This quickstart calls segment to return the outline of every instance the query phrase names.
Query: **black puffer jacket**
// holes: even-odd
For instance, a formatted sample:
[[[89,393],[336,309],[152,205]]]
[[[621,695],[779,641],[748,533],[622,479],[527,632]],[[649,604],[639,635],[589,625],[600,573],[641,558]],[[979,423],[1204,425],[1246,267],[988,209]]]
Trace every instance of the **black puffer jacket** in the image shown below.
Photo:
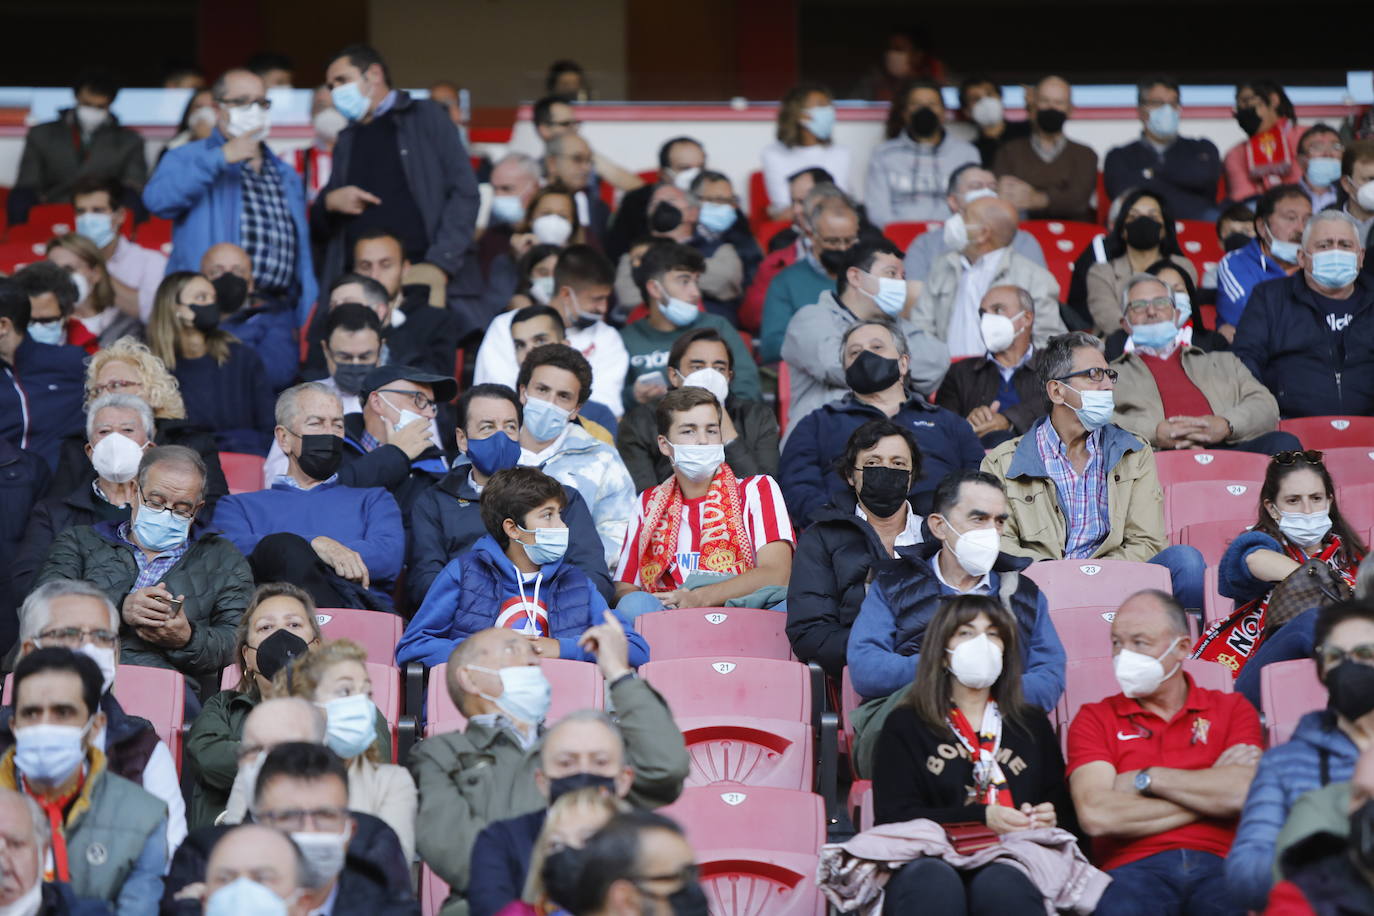
[[[879,563],[891,559],[873,527],[855,514],[856,500],[852,492],[837,498],[833,504],[822,509],[798,540],[788,591],[786,630],[794,653],[803,662],[817,661],[833,678],[839,679],[846,662],[846,652],[850,629],[867,593],[867,585]],[[897,548],[900,556],[913,555],[921,549],[917,546]]]

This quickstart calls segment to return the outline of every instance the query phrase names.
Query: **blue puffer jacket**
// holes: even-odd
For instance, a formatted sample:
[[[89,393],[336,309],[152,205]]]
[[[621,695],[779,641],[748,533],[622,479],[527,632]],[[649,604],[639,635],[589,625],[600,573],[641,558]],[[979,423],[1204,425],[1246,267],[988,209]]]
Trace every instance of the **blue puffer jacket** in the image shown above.
[[[1261,531],[1246,531],[1229,544],[1220,562],[1218,570],[1218,589],[1223,596],[1234,599],[1238,606],[1265,596],[1277,583],[1259,580],[1252,575],[1246,561],[1250,553],[1260,549],[1266,549],[1282,553],[1285,549],[1275,538]]]
[[[1330,783],[1350,780],[1358,752],[1353,742],[1336,725],[1334,715],[1326,710],[1305,714],[1287,743],[1270,749],[1262,757],[1245,801],[1236,835],[1225,863],[1225,872],[1230,899],[1239,910],[1263,910],[1271,886],[1276,839],[1294,804],[1301,795]]]
[[[489,534],[480,538],[471,550],[450,561],[435,580],[396,648],[396,659],[401,666],[417,660],[429,667],[445,662],[458,643],[484,628],[501,627],[521,630],[527,615],[519,610],[526,600],[537,601],[547,616],[546,635],[559,640],[559,658],[592,661],[595,657],[578,646],[578,640],[589,627],[602,623],[608,605],[589,578],[576,567],[563,561],[542,565],[537,583],[522,585],[517,580],[515,566]],[[648,646],[629,622],[621,618],[629,640],[629,662],[634,668],[648,661]]]

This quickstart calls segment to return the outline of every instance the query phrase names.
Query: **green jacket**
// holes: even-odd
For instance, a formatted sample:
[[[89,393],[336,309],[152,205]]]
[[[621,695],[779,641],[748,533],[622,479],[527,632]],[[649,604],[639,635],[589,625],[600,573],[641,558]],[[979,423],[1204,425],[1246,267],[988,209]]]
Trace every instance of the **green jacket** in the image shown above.
[[[770,406],[756,400],[741,400],[732,395],[727,398],[726,408],[737,433],[737,437],[725,446],[725,459],[738,479],[761,474],[776,477],[778,473],[780,432],[776,415]],[[633,480],[637,493],[664,482],[673,473],[671,461],[659,451],[655,404],[637,404],[627,410],[617,429],[616,446]]]
[[[466,916],[469,908],[461,895],[468,885],[471,854],[477,834],[490,823],[541,809],[548,803],[534,783],[541,741],[524,750],[509,729],[470,722],[466,729],[430,737],[414,747],[410,761],[420,797],[416,828],[417,852],[452,889],[440,916]],[[690,766],[683,738],[664,699],[645,682],[634,676],[620,680],[610,688],[610,700],[636,777],[627,801],[639,807],[653,808],[672,803],[680,794]]]
[[[253,578],[247,561],[231,542],[215,533],[194,531],[186,552],[163,578],[170,593],[185,596],[183,611],[193,628],[189,643],[182,648],[165,648],[143,641],[128,625],[121,625],[121,664],[178,669],[194,687],[199,679],[217,679],[222,668],[231,663],[237,625],[252,596]],[[34,582],[34,587],[55,579],[87,580],[101,589],[119,609],[139,575],[133,547],[116,535],[117,522],[105,522],[92,526],[75,526],[57,536]]]
[[[1350,782],[1338,782],[1313,790],[1300,797],[1293,805],[1285,822],[1276,839],[1273,871],[1275,883],[1286,879],[1280,868],[1285,851],[1310,837],[1323,833],[1343,838],[1349,835]]]

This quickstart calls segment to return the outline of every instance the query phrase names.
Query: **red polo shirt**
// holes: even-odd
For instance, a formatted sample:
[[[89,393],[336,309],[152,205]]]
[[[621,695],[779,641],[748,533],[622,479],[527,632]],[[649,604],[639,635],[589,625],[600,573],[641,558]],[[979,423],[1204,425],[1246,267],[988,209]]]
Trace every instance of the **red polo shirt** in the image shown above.
[[[1184,707],[1167,723],[1153,713],[1145,711],[1137,701],[1118,694],[1103,701],[1083,706],[1072,722],[1069,733],[1067,775],[1086,764],[1102,760],[1112,765],[1118,773],[1154,766],[1194,770],[1209,768],[1225,750],[1240,743],[1264,747],[1258,714],[1243,695],[1200,688],[1185,674],[1189,689]],[[1234,836],[1235,820],[1202,819],[1162,833],[1138,838],[1094,838],[1094,858],[1105,871],[1162,852],[1181,848],[1227,856]]]

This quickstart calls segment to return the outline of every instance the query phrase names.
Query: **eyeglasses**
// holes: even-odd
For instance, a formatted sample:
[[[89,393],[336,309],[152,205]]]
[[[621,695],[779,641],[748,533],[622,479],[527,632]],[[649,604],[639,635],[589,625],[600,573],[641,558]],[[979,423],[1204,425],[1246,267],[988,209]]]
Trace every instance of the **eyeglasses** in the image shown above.
[[[37,639],[47,644],[64,647],[77,647],[88,642],[104,648],[113,648],[119,637],[117,632],[104,629],[94,629],[74,627],[65,627],[45,630],[39,633]]]
[[[416,409],[421,411],[431,409],[435,407],[437,402],[425,395],[421,392],[395,389],[376,389],[380,393],[391,393],[408,396],[410,397]]]
[[[260,823],[286,831],[302,831],[308,822],[319,832],[341,833],[348,816],[348,809],[340,807],[322,807],[311,809],[302,808],[254,811],[254,819]]]
[[[1105,377],[1115,384],[1120,374],[1114,369],[1099,367],[1090,367],[1090,368],[1073,372],[1055,379],[1056,381],[1065,382],[1072,378],[1079,377],[1086,377],[1094,383],[1099,383]]]
[[[230,108],[244,108],[257,106],[260,110],[266,111],[270,109],[272,104],[270,100],[265,98],[259,99],[236,98],[232,99],[226,98],[220,98],[217,100],[222,106]]]
[[[140,381],[121,380],[117,379],[103,384],[94,386],[93,391],[101,393],[118,393],[131,388],[142,388],[144,384]]]
[[[719,204],[727,206],[734,207],[738,205],[738,199],[732,194],[727,196],[714,196],[710,197],[704,196],[700,198],[702,203],[708,203]]]
[[[140,486],[140,499],[145,507],[153,511],[158,512],[168,509],[178,518],[187,521],[193,520],[196,512],[196,506],[188,506],[184,504],[169,506],[161,499],[157,497],[150,499],[144,497]]]
[[[1279,452],[1273,455],[1272,462],[1283,466],[1291,466],[1296,464],[1300,461],[1313,465],[1319,465],[1323,463],[1324,453],[1319,450],[1307,449],[1309,450],[1289,450]]]
[[[1127,316],[1132,320],[1152,313],[1157,314],[1164,314],[1174,309],[1173,301],[1168,297],[1160,297],[1156,299],[1131,301],[1127,307]]]
[[[1347,660],[1352,660],[1362,664],[1374,665],[1374,643],[1365,643],[1353,647],[1347,650],[1337,646],[1325,645],[1316,648],[1315,652],[1322,665],[1323,670],[1329,670]]]

